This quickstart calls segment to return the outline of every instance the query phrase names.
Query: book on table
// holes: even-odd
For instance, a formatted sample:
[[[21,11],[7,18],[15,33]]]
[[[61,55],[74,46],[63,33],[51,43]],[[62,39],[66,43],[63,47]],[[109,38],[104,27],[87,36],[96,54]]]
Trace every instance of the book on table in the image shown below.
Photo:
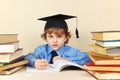
[[[5,53],[2,54],[1,52],[0,57],[0,63],[8,63],[22,56],[23,56],[23,50],[24,49],[20,48],[19,49],[12,53],[8,53],[4,54]]]
[[[12,68],[2,71],[0,71],[0,75],[10,75],[24,68],[26,66],[19,66]]]
[[[101,41],[110,40],[120,40],[120,31],[119,30],[117,31],[118,30],[115,30],[111,31],[97,31],[91,32],[92,36],[92,39],[95,40],[103,40]]]
[[[99,71],[86,71],[98,80],[120,80],[120,73],[118,72],[106,72],[108,71],[103,72]]]
[[[19,41],[17,41],[15,42],[4,43],[0,43],[0,54],[3,53],[1,54],[6,53],[11,53],[16,51],[19,47]]]
[[[118,65],[95,65],[92,61],[88,64],[85,64],[84,66],[86,70],[91,71],[97,71],[106,72],[104,71],[109,72],[120,72],[120,64]]]
[[[14,42],[18,41],[18,34],[0,34],[0,43],[5,43]]]
[[[15,63],[19,61],[21,61],[25,59],[25,56],[21,56],[13,60],[8,63],[4,63],[0,62],[0,67],[4,66]]]
[[[112,47],[108,48],[99,46],[100,45],[93,44],[89,44],[90,50],[95,52],[98,53],[112,55],[120,55],[120,47]]]
[[[24,59],[25,60],[18,61],[14,63],[13,63],[0,67],[0,72],[3,71],[13,68],[20,66],[22,66],[28,63],[28,60]]]
[[[120,59],[116,59],[103,57],[99,56],[89,55],[89,56],[91,60],[92,61],[93,61],[95,65],[119,65],[120,63]]]
[[[64,60],[57,60],[53,63],[55,64],[49,64],[46,68],[45,70],[38,70],[32,67],[30,67],[26,66],[26,71],[29,72],[58,72],[68,70],[84,70],[84,67],[81,65],[76,64],[76,63]]]
[[[112,59],[117,60],[119,60],[120,59],[120,55],[111,55],[103,53],[96,52],[91,50],[90,50],[86,52],[88,53],[87,54],[91,57],[92,56],[98,57],[102,59],[105,58],[105,59],[109,59],[114,60]]]
[[[116,47],[120,47],[120,40],[115,40],[117,41],[96,41],[95,44],[100,45],[102,47],[109,47],[107,48]]]

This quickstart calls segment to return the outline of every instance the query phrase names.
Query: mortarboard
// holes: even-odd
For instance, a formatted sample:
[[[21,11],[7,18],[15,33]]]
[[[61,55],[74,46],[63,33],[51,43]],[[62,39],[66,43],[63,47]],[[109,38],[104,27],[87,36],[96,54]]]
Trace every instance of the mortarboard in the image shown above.
[[[76,21],[77,21],[77,17],[76,16],[71,16],[71,15],[57,14],[57,15],[52,15],[53,16],[43,17],[43,18],[40,18],[38,20],[46,21],[45,28],[44,28],[44,31],[50,28],[62,28],[62,29],[67,29],[68,30],[68,26],[67,26],[67,23],[64,21],[68,19],[71,19],[71,18],[76,18]],[[76,26],[76,36],[78,38],[80,37],[78,36],[78,31]],[[77,22],[76,22],[77,23]]]

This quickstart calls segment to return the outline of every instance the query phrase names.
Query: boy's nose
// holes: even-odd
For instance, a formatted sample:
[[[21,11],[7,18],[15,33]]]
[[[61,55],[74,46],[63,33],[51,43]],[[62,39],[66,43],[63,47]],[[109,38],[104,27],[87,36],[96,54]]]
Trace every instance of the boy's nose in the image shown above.
[[[57,38],[55,38],[54,37],[53,42],[57,42]]]

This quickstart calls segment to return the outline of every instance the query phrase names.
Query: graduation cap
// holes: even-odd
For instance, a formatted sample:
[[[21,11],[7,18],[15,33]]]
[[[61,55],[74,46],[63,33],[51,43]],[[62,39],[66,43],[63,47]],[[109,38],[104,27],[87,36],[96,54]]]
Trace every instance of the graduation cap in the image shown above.
[[[45,26],[44,31],[50,28],[58,28],[67,29],[68,31],[68,27],[66,22],[65,21],[65,20],[73,18],[76,18],[76,21],[78,21],[76,16],[66,15],[62,14],[59,14],[50,16],[46,17],[40,18],[38,20],[46,21],[46,22]],[[79,38],[77,27],[77,25],[76,26],[76,32],[75,30],[76,34],[76,38]],[[75,23],[77,24],[77,22]]]

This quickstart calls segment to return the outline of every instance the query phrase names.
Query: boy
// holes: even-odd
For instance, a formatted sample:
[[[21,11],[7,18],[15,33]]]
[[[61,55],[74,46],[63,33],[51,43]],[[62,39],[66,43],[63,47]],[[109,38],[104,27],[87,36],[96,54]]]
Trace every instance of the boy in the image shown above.
[[[68,27],[66,21],[65,23],[65,19],[76,18],[76,16],[72,16],[60,14],[57,15],[46,17],[38,19],[40,20],[47,21],[44,29],[44,33],[40,36],[47,42],[47,44],[41,45],[36,48],[32,54],[33,55],[29,54],[26,57],[28,60],[29,61],[28,66],[35,67],[36,69],[40,69],[41,70],[45,69],[48,64],[50,63],[54,63],[55,60],[68,60],[72,62],[74,62],[81,65],[89,62],[90,61],[88,55],[84,52],[82,52],[77,49],[70,46],[66,45],[68,43],[71,36],[69,30],[68,32]],[[34,58],[37,57],[38,57],[38,59]]]

